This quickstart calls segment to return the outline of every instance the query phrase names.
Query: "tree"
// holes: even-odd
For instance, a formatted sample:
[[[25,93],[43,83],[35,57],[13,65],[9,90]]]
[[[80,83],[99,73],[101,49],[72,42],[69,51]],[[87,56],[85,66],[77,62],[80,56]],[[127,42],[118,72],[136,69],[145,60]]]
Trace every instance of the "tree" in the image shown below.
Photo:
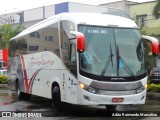
[[[9,24],[3,24],[5,25],[1,25],[0,28],[0,49],[3,49],[8,48],[8,44],[10,39],[18,34],[26,28],[21,24],[15,27],[13,25]]]
[[[156,19],[160,18],[160,0],[157,0],[157,2],[153,9],[153,15]]]

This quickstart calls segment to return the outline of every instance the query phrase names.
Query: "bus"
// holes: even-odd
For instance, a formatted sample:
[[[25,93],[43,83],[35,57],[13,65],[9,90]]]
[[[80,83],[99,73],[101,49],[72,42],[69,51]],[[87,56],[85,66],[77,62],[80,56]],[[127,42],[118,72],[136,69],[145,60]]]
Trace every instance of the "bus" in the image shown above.
[[[157,39],[147,36],[141,36],[140,32],[136,24],[132,20],[118,16],[94,13],[62,13],[51,17],[32,26],[23,31],[9,41],[8,56],[8,87],[12,90],[16,90],[19,97],[19,99],[28,99],[30,95],[34,95],[51,99],[55,107],[62,108],[67,104],[84,105],[102,105],[108,110],[116,110],[117,105],[128,104],[144,104],[146,98],[147,76],[144,53],[144,41],[148,41],[152,46],[152,51],[153,55],[157,55],[159,49]]]

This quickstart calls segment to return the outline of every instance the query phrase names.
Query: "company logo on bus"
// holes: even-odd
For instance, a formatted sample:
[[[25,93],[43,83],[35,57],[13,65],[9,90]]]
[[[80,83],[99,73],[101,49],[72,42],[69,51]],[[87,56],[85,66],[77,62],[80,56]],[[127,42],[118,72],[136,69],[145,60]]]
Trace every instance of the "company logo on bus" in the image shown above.
[[[32,66],[38,66],[49,65],[53,65],[54,64],[54,60],[48,60],[44,59],[36,60],[38,59],[35,60],[33,56],[31,59],[32,62],[31,63]]]

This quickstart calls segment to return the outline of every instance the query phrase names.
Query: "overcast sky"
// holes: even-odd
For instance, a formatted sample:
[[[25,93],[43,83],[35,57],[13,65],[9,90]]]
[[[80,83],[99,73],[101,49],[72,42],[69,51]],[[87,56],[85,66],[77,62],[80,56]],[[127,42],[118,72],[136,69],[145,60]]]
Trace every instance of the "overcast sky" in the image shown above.
[[[96,5],[102,3],[115,1],[119,1],[117,0],[0,0],[1,1],[0,6],[0,14],[10,13],[13,12],[20,11],[33,8],[39,7],[44,5],[45,6],[58,3],[69,1],[81,3],[88,4]],[[149,1],[154,1],[152,0],[129,0],[132,1],[140,2]]]

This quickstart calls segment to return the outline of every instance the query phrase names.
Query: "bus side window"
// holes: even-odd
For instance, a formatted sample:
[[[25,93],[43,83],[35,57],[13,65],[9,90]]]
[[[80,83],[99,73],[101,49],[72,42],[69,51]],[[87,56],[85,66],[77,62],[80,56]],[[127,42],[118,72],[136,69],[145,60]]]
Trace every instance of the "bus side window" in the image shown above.
[[[76,45],[74,44],[70,44],[70,61],[72,62],[76,62]]]
[[[71,72],[76,76],[77,76],[77,71],[76,58],[76,44],[72,43],[70,45],[70,51],[69,60],[69,64],[68,65]]]
[[[72,42],[76,40],[71,39],[75,37],[69,32],[71,31],[75,31],[75,27],[73,23],[69,21],[65,20],[63,20],[60,22],[60,26],[61,42],[61,47],[62,55],[62,59],[68,70],[72,72],[76,77],[77,75],[76,59],[76,47],[75,43]]]

